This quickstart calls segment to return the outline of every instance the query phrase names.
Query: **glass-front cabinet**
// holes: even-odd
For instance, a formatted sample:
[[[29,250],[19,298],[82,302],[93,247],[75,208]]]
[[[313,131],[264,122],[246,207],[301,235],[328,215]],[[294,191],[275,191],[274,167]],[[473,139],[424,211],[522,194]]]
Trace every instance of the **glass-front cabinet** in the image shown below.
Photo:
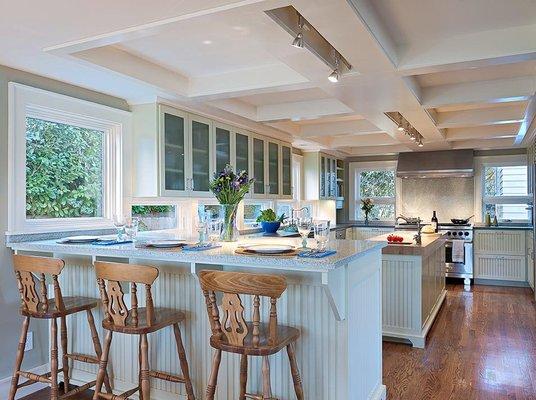
[[[161,191],[166,195],[171,195],[183,192],[187,189],[187,176],[186,167],[188,120],[188,115],[177,110],[162,106],[160,116],[160,124],[161,128],[160,143],[161,159],[163,164],[160,170]]]
[[[268,174],[268,194],[273,195],[279,195],[279,169],[280,165],[279,148],[279,144],[274,142],[268,141],[268,166],[267,170]]]
[[[281,146],[281,196],[285,197],[292,198],[293,193],[292,186],[292,151],[291,147],[283,144]]]
[[[227,164],[232,164],[231,150],[232,134],[231,129],[215,124],[215,145],[216,167],[217,172],[223,170]]]
[[[192,116],[190,118],[191,144],[190,149],[191,161],[190,165],[191,169],[189,190],[203,194],[209,193],[209,183],[212,176],[212,169],[211,161],[213,150],[211,145],[212,125],[211,121],[202,117]]]
[[[248,135],[244,133],[236,132],[235,135],[235,165],[236,171],[242,171],[244,170],[248,172],[248,175],[250,175],[250,169],[249,165],[250,157],[250,139]]]
[[[265,177],[266,176],[265,161],[265,142],[262,138],[253,137],[253,177],[255,181],[253,185],[253,195],[256,197],[263,196],[267,194],[267,185]]]
[[[335,158],[324,155],[320,155],[320,159],[319,161],[320,165],[319,188],[319,195],[320,199],[335,199],[337,196],[337,159]]]

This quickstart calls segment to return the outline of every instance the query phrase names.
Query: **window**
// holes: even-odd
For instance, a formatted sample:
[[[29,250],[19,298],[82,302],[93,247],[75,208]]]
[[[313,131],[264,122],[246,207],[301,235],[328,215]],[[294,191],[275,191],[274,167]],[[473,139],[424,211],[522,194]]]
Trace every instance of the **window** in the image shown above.
[[[361,209],[361,200],[369,198],[373,201],[374,206],[369,215],[369,219],[374,220],[394,220],[395,216],[396,183],[394,162],[388,162],[378,163],[374,162],[372,163],[352,163],[351,168],[354,172],[354,182],[353,192],[355,196],[355,202],[350,206],[354,208],[350,210],[356,220],[362,220],[366,217]]]
[[[292,203],[288,202],[278,202],[277,205],[276,209],[276,213],[277,217],[278,217],[284,214],[285,218],[290,218],[292,213],[293,205]]]
[[[527,167],[522,159],[518,161],[484,163],[482,169],[482,217],[485,218],[486,213],[489,213],[492,219],[496,216],[498,221],[505,222],[525,222],[530,219],[530,215],[528,207],[529,202],[528,191]]]
[[[81,229],[111,227],[113,215],[122,213],[123,188],[122,165],[122,136],[130,128],[130,113],[58,94],[14,83],[9,83],[9,163],[8,206],[9,210],[8,229],[10,233]]]
[[[173,205],[132,205],[131,210],[132,216],[139,219],[139,232],[168,230],[177,228],[177,207]]]
[[[272,207],[271,202],[253,201],[251,202],[244,202],[243,223],[244,227],[248,228],[257,227],[256,219],[260,215],[261,211]]]

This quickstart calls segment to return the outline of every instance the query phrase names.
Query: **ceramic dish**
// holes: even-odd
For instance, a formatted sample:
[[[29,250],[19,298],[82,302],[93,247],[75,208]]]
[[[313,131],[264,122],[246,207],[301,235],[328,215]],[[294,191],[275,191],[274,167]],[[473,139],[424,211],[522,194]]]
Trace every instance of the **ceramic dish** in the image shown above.
[[[185,241],[170,239],[166,239],[168,240],[153,240],[146,242],[146,246],[158,248],[169,248],[180,247],[186,245]]]
[[[262,254],[279,254],[293,251],[294,247],[290,245],[276,244],[258,244],[245,246],[243,247],[246,251]]]

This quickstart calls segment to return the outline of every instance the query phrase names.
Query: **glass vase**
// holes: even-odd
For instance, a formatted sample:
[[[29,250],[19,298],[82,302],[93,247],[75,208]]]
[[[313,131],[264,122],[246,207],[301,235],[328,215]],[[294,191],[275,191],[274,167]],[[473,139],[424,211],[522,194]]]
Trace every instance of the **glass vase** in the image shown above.
[[[238,229],[236,225],[236,218],[237,214],[238,204],[220,204],[220,215],[223,222],[223,226],[221,236],[221,240],[225,242],[232,242],[238,240],[239,233]]]

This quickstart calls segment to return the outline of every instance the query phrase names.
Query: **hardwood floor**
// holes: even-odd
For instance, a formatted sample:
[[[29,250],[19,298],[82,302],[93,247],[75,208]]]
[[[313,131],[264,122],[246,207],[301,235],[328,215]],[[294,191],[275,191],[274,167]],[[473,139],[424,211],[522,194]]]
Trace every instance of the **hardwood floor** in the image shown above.
[[[506,399],[511,400],[536,399],[536,306],[530,289],[483,286],[472,287],[472,291],[464,291],[463,285],[449,285],[447,298],[428,337],[426,349],[415,349],[408,345],[384,342],[383,367],[384,375],[383,380],[387,387],[389,400],[445,400],[449,399],[478,400]]]
[[[464,291],[463,285],[449,285],[447,298],[428,337],[426,349],[416,349],[408,345],[384,342],[383,366],[384,370],[384,382],[388,388],[388,400],[536,400],[536,304],[529,289],[482,286],[472,287],[471,291]],[[27,400],[48,400],[48,389],[23,398]],[[79,396],[78,400],[91,399],[91,390]]]

